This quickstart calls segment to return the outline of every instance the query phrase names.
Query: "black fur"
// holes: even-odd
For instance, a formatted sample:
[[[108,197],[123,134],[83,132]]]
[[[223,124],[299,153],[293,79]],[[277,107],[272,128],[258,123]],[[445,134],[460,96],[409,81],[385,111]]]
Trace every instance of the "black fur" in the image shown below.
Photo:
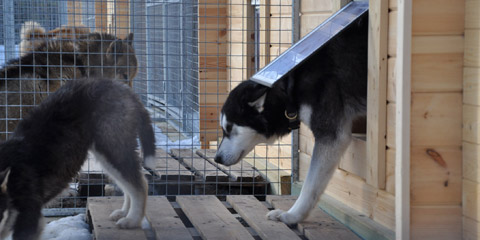
[[[284,135],[289,133],[288,126],[288,120],[285,116],[287,102],[294,98],[299,106],[306,104],[313,107],[312,123],[312,130],[316,138],[335,138],[340,123],[346,114],[360,115],[365,114],[366,108],[367,80],[367,41],[368,16],[364,15],[357,24],[351,26],[327,44],[315,54],[289,74],[278,81],[270,88],[249,80],[241,83],[230,93],[222,109],[222,113],[226,115],[230,121],[242,126],[249,126],[267,137]],[[260,113],[248,103],[256,100],[267,91],[263,112]],[[289,77],[294,77],[293,96],[288,96],[286,90]]]
[[[1,194],[0,203],[5,199],[9,200],[11,207],[19,213],[17,220],[14,225],[14,239],[30,239],[35,237],[38,232],[38,221],[41,215],[40,211],[43,205],[60,193],[78,172],[86,159],[88,150],[93,147],[98,152],[105,156],[109,164],[113,167],[131,184],[142,187],[140,181],[143,176],[140,171],[140,162],[135,151],[137,144],[136,138],[139,133],[145,157],[154,156],[154,137],[150,119],[148,113],[131,89],[126,85],[107,79],[83,80],[71,81],[52,94],[37,107],[32,110],[28,117],[21,121],[11,139],[0,145],[0,171],[7,169],[11,171],[7,186],[7,193]]]

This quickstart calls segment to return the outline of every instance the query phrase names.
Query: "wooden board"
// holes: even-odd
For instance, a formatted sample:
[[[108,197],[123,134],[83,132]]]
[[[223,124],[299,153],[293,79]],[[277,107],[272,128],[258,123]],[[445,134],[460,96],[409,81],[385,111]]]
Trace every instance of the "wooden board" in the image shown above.
[[[447,240],[458,239],[462,239],[462,206],[411,206],[411,239],[443,239]]]
[[[208,161],[202,158],[195,153],[195,150],[187,149],[172,149],[171,151],[172,155],[187,166],[203,179],[204,182],[211,182],[215,183],[218,182],[225,182],[229,180],[229,176],[214,166]]]
[[[381,189],[385,189],[385,146],[386,124],[386,101],[387,79],[387,59],[388,15],[388,2],[380,0],[369,0],[369,7],[368,54],[368,77],[367,116],[367,146],[366,155],[367,161],[366,182],[373,186]]]
[[[335,220],[319,208],[314,208],[310,213],[309,217],[303,221],[298,224],[299,230],[304,233],[307,238],[312,239],[352,239],[360,239],[359,237],[344,226],[340,224]],[[296,197],[290,197],[290,198],[274,196],[270,195],[271,196],[267,196],[267,200],[273,207],[277,209],[288,210],[292,206],[296,199]]]
[[[465,240],[476,240],[480,238],[480,223],[477,221],[464,216],[463,219],[463,234],[462,239]]]
[[[456,146],[460,146],[462,139],[462,94],[460,93],[413,93],[411,100],[411,145],[418,146],[437,146],[441,145]]]
[[[258,182],[260,183],[264,181],[260,174],[254,169],[252,165],[244,161],[242,161],[234,165],[228,167],[221,164],[215,163],[214,158],[217,150],[203,149],[196,152],[196,153],[210,162],[232,177],[234,181],[248,183]]]
[[[230,239],[254,239],[238,220],[233,217],[230,213],[216,197],[211,195],[207,195],[205,196],[177,196],[177,201],[188,218],[199,232],[203,239],[225,239],[226,235]]]
[[[463,102],[464,104],[475,105],[480,106],[480,68],[474,67],[465,67],[463,73]]]
[[[480,184],[477,182],[466,179],[464,179],[463,182],[463,215],[472,219],[478,221],[480,220],[480,197],[479,199],[478,194],[480,191]]]
[[[480,1],[478,0],[466,0],[465,3],[465,28],[470,29],[480,29]]]
[[[461,205],[462,201],[462,150],[460,146],[435,146],[421,147],[411,146],[411,172],[410,176],[411,180],[410,189],[411,197],[410,201],[412,205]]]
[[[231,195],[227,196],[227,200],[233,207],[242,217],[258,234],[262,239],[288,240],[301,239],[283,223],[274,221],[266,221],[265,216],[269,211],[265,205],[258,201],[254,196],[248,195]]]
[[[476,182],[480,182],[480,145],[473,143],[469,143],[464,141],[463,144],[462,150],[463,162],[463,176],[464,180],[468,180]]]
[[[262,202],[252,196],[247,195],[239,196],[226,196],[229,202],[221,202],[213,195],[196,196],[176,196],[176,202],[169,202],[164,196],[150,196],[147,202],[146,214],[150,224],[143,229],[123,230],[116,228],[113,221],[108,220],[109,213],[122,205],[122,197],[103,197],[89,198],[88,212],[93,235],[98,239],[170,239],[174,240],[181,239],[197,239],[201,238],[206,239],[318,239],[325,235],[325,239],[340,239],[344,240],[359,239],[353,233],[348,230],[340,223],[318,209],[319,213],[315,211],[306,223],[296,226],[287,226],[283,223],[264,219],[271,205],[266,202]],[[268,196],[276,201],[286,201],[290,206],[296,198],[289,196]],[[370,238],[383,239],[383,235],[369,233]],[[368,217],[364,216],[364,222],[369,222]],[[281,207],[281,203],[277,202],[277,207]]]
[[[155,157],[155,173],[161,176],[161,180],[189,180],[193,179],[193,175],[191,171],[187,170],[181,163],[169,155],[168,153],[161,149],[157,149]]]
[[[363,179],[366,179],[367,171],[367,167],[366,142],[364,139],[360,139],[356,137],[352,137],[352,141],[342,157],[338,167],[353,174]]]
[[[115,221],[110,220],[109,216],[113,211],[122,207],[123,201],[123,197],[105,197],[101,198],[89,198],[88,201],[87,206],[91,222],[91,226],[93,227],[94,231],[93,230],[94,239],[99,240],[110,240],[114,239],[119,240],[129,240],[133,239],[137,240],[146,239],[144,231],[140,228],[136,229],[120,229],[115,225]]]
[[[473,143],[480,144],[480,131],[479,127],[480,123],[480,106],[470,105],[464,104],[463,107],[463,141],[467,141],[471,143]]]
[[[438,54],[416,54],[412,56],[412,76],[411,74],[412,82],[412,92],[461,92],[462,90],[463,59],[464,55],[463,53],[442,53]]]
[[[166,197],[160,196],[154,197],[150,196],[147,201],[147,207],[146,214],[150,221],[152,228],[155,229],[156,239],[173,239],[177,240],[186,239],[192,239],[192,237],[187,229],[184,225]]]
[[[458,0],[424,0],[420,1],[412,1],[412,35],[462,35],[464,30],[465,14],[465,5],[464,1],[459,2]]]
[[[467,67],[480,67],[480,29],[466,29],[465,32],[465,54],[464,65]]]

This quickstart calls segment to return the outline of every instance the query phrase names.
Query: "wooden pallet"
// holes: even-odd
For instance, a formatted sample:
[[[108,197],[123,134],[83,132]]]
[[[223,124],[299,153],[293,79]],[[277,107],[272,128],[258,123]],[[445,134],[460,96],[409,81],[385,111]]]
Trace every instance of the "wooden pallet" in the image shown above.
[[[267,196],[267,202],[263,202],[250,195],[229,195],[226,202],[221,201],[213,195],[201,195],[197,196],[177,196],[175,202],[169,202],[164,196],[149,197],[147,204],[147,216],[151,226],[144,229],[136,229],[126,230],[117,228],[114,221],[108,219],[109,214],[116,208],[121,208],[122,202],[122,197],[94,197],[88,199],[88,220],[95,240],[126,239],[146,239],[150,240],[157,239],[169,239],[173,240],[182,239],[273,239],[277,240],[312,239],[355,240],[360,238],[340,223],[319,209],[314,209],[308,219],[294,227],[290,227],[280,222],[266,220],[265,215],[273,206],[285,209],[291,206],[295,200],[295,197],[287,196]]]
[[[236,194],[260,194],[264,195],[269,193],[269,184],[255,168],[250,164],[246,162],[229,167],[217,164],[213,160],[214,151],[205,151],[186,149],[173,149],[168,153],[161,149],[157,149],[155,159],[155,168],[153,172],[144,171],[149,183],[149,195],[198,195],[213,194],[217,195]],[[89,165],[85,164],[79,176],[80,188],[80,196],[113,196],[122,194],[120,189],[116,188],[113,184],[103,172],[99,164],[96,164],[95,159],[90,159]]]

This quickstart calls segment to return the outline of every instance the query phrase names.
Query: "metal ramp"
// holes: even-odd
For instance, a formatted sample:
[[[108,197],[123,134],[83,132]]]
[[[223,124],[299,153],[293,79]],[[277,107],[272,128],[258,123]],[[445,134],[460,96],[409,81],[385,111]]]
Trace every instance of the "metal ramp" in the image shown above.
[[[347,31],[349,26],[359,20],[363,15],[368,14],[368,2],[360,1],[350,3],[333,15],[307,35],[258,72],[250,78],[252,80],[263,85],[270,87],[276,82],[293,70],[304,63],[307,62],[310,57],[318,52],[322,48],[328,46],[329,41],[342,33],[342,32]]]

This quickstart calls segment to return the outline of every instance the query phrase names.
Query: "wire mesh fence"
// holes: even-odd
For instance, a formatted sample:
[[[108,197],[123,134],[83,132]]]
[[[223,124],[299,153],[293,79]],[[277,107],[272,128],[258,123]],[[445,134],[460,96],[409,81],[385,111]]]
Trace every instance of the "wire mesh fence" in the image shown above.
[[[154,173],[145,171],[151,195],[207,194],[222,196],[229,194],[253,194],[260,197],[269,194],[289,194],[292,174],[292,153],[296,152],[290,136],[284,138],[272,145],[259,145],[237,166],[227,167],[215,164],[212,157],[223,134],[219,126],[219,112],[230,90],[272,60],[291,45],[296,30],[294,19],[299,7],[291,0],[242,1],[238,0],[40,0],[3,0],[0,4],[2,15],[0,19],[0,64],[5,74],[1,75],[0,132],[3,140],[8,139],[19,120],[51,93],[67,81],[100,76],[117,79],[131,86],[138,95],[151,115],[156,136],[157,154],[157,168]],[[84,207],[87,196],[121,195],[114,183],[108,180],[94,158],[90,156],[78,176],[61,196],[49,205],[51,211],[58,212],[62,208],[74,209]],[[18,87],[15,81],[32,87]],[[14,75],[6,69],[18,69]]]

